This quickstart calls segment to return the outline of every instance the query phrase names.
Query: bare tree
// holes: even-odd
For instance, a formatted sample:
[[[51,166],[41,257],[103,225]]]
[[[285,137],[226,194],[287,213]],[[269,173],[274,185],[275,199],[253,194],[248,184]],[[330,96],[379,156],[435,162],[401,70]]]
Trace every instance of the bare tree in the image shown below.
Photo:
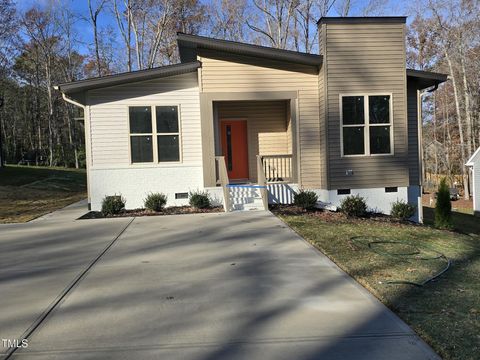
[[[210,23],[211,33],[213,37],[236,41],[246,41],[247,39],[244,28],[247,20],[247,0],[214,0],[208,11]]]
[[[89,20],[92,26],[94,37],[94,49],[95,53],[96,65],[98,76],[104,76],[104,71],[100,55],[99,44],[98,18],[99,15],[102,11],[105,5],[107,0],[98,0],[98,2],[93,5],[92,0],[88,0],[89,17],[90,15]]]
[[[273,47],[283,49],[289,48],[289,40],[291,37],[292,22],[294,14],[299,4],[298,0],[253,0],[253,4],[258,11],[260,11],[259,16],[263,24],[258,26],[253,24],[249,21],[247,21],[247,25],[250,29],[266,38],[268,43]]]

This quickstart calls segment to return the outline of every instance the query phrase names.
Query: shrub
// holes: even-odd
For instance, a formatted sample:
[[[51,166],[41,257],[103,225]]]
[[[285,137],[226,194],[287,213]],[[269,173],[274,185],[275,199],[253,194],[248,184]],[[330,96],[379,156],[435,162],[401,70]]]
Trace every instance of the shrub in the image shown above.
[[[199,209],[209,208],[211,205],[210,197],[207,191],[203,191],[197,190],[197,191],[189,193],[189,204],[193,207]]]
[[[153,211],[158,212],[162,211],[165,206],[167,202],[167,197],[165,194],[161,193],[149,193],[144,201],[144,205],[146,209]]]
[[[294,205],[302,208],[306,210],[312,209],[315,208],[318,198],[317,194],[315,192],[306,190],[301,190],[297,193],[295,193],[294,198]]]
[[[408,203],[402,200],[396,200],[398,201],[392,203],[391,212],[391,216],[394,218],[405,221],[406,220],[410,218],[415,214],[416,208],[415,206]]]
[[[441,181],[438,189],[437,198],[435,209],[435,226],[439,228],[444,228],[448,229],[452,228],[451,209],[450,195],[450,191],[445,178],[444,177]]]
[[[358,195],[351,195],[344,198],[341,202],[340,207],[340,211],[351,217],[364,217],[367,213],[367,207],[365,198]]]
[[[102,201],[102,206],[101,211],[103,215],[113,215],[118,214],[124,210],[126,202],[124,198],[120,195],[115,195],[111,196],[105,196]]]

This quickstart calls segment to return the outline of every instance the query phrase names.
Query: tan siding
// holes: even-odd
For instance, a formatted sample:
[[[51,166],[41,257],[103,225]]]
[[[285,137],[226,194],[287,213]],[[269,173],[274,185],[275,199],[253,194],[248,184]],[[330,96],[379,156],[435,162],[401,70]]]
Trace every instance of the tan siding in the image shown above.
[[[407,129],[404,24],[326,24],[326,53],[324,59],[327,79],[328,155],[328,185],[329,189],[346,188],[363,188],[408,185],[408,152]],[[372,156],[341,158],[339,97],[340,93],[393,93],[394,156]],[[346,176],[346,170],[354,170],[354,176]]]
[[[301,72],[281,70],[267,67],[256,66],[249,64],[202,57],[202,86],[203,92],[263,92],[294,91],[298,92],[298,107],[297,111],[299,132],[298,137],[300,144],[300,162],[302,185],[312,187],[319,187],[321,182],[320,178],[322,170],[320,164],[320,131],[318,97],[318,75]]]
[[[92,161],[93,168],[112,167],[126,167],[130,166],[128,111],[128,106],[157,105],[179,105],[180,109],[181,140],[183,164],[196,165],[201,165],[200,107],[196,73],[142,82],[96,90],[88,91],[88,101],[91,121],[90,125]]]
[[[223,101],[216,103],[219,121],[230,119],[247,119],[247,125],[248,141],[249,171],[250,179],[255,180],[257,176],[256,165],[256,155],[274,155],[291,154],[291,147],[289,148],[288,142],[287,103],[284,101]]]

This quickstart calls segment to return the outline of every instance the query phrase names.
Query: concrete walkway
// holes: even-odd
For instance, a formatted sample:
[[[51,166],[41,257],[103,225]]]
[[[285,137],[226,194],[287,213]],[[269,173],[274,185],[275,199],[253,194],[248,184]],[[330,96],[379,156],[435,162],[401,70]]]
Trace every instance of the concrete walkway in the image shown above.
[[[29,346],[16,351],[12,358],[55,359],[289,359],[438,359],[437,355],[398,318],[324,256],[310,246],[270,213],[256,212],[189,215],[136,218],[110,248],[29,337]],[[0,288],[0,337],[18,336],[27,328],[36,314],[47,306],[61,290],[127,223],[130,219],[63,221],[56,223],[51,218],[7,233],[4,227],[0,228],[0,241],[2,261]]]

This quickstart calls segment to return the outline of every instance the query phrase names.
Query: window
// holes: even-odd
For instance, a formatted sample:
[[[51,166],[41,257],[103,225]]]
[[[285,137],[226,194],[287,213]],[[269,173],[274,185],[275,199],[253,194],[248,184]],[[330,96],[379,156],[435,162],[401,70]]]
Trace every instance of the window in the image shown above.
[[[131,163],[137,163],[160,162],[176,162],[180,161],[180,138],[178,114],[178,106],[158,106],[154,107],[148,106],[129,107],[130,146],[131,148]]]
[[[371,155],[392,154],[392,144],[391,103],[391,95],[360,95],[356,96],[342,96],[341,99],[342,156],[357,155]]]

